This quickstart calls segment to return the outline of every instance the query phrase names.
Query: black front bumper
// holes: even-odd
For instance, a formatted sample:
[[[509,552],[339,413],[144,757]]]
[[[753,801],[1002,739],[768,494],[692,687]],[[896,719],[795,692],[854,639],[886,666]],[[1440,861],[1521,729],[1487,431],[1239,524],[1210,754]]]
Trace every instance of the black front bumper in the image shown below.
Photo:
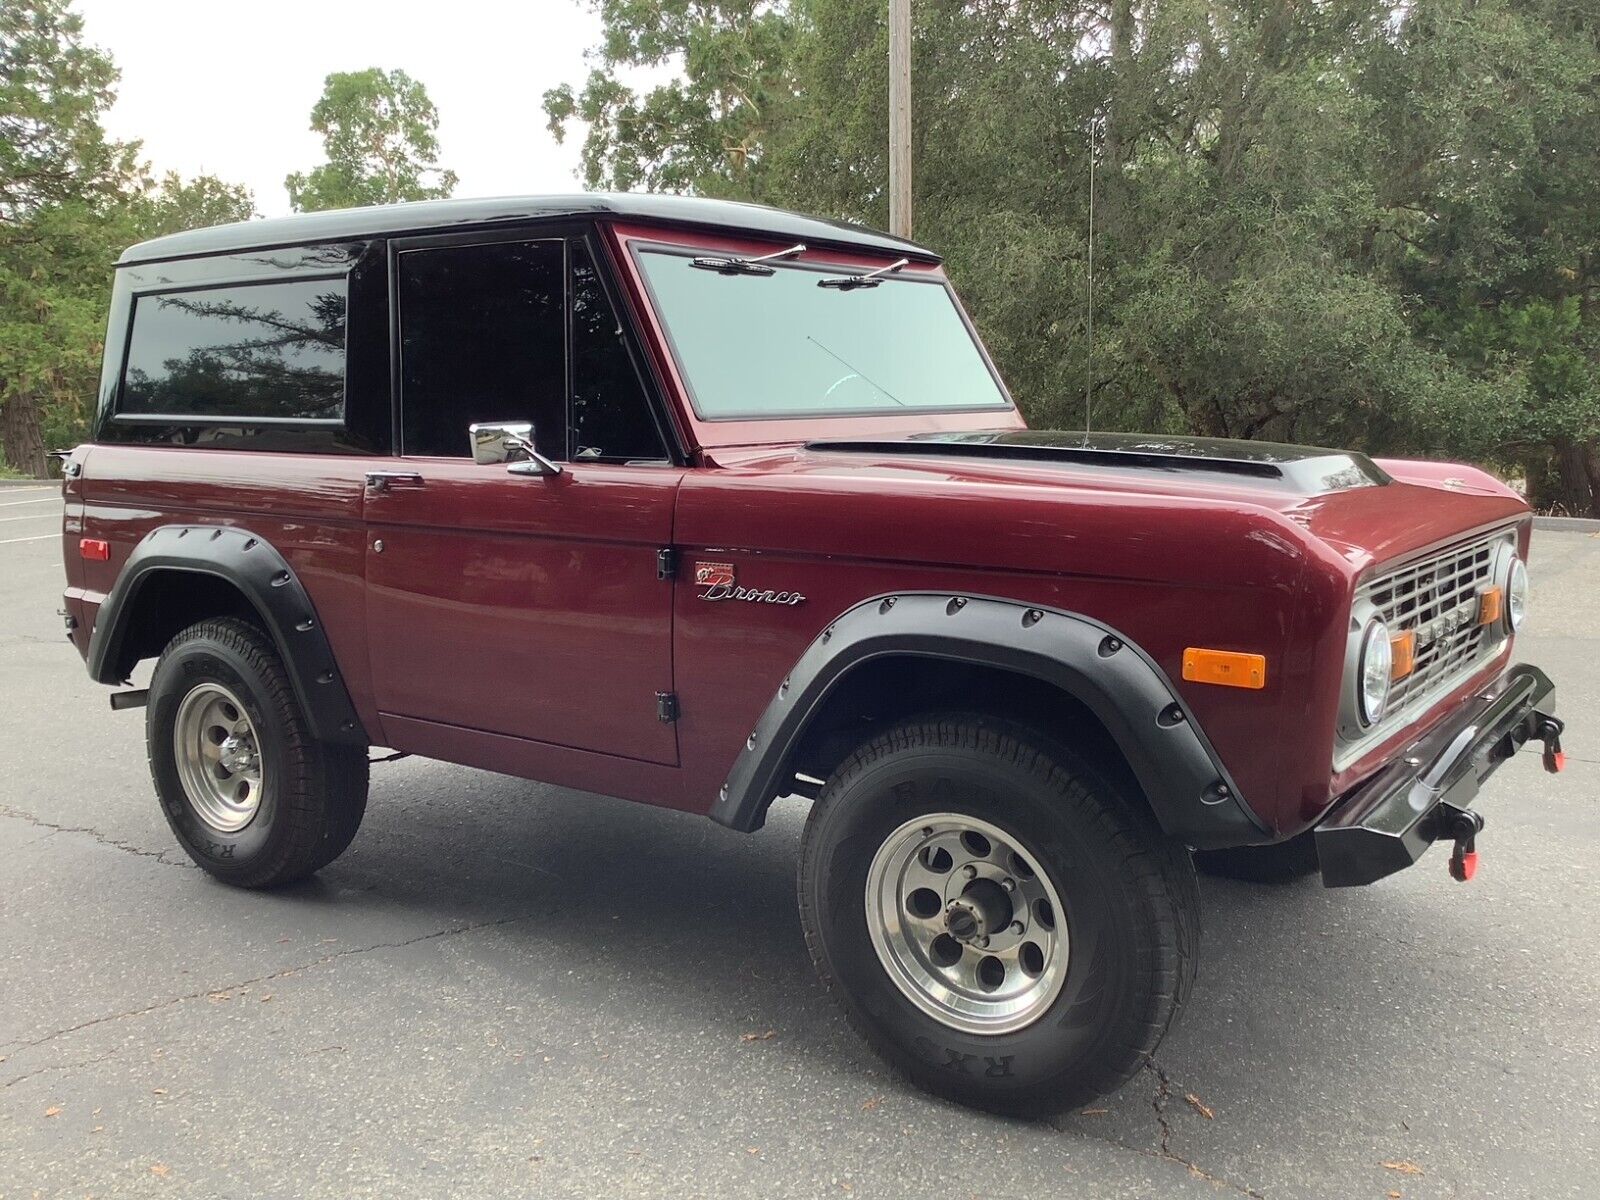
[[[1314,833],[1323,882],[1330,888],[1367,884],[1413,864],[1434,840],[1450,840],[1456,844],[1451,871],[1461,878],[1460,867],[1483,820],[1468,808],[1484,780],[1531,739],[1543,742],[1546,770],[1556,771],[1563,765],[1559,739],[1563,724],[1551,715],[1553,684],[1539,668],[1518,664],[1410,746],[1392,762],[1342,797]]]

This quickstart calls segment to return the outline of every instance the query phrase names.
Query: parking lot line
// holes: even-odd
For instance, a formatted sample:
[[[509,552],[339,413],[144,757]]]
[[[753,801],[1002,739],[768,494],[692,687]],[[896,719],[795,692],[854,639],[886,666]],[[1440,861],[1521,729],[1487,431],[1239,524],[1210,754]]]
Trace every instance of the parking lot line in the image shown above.
[[[59,519],[57,513],[46,513],[42,512],[37,514],[4,517],[0,517],[0,522],[51,520]]]
[[[13,544],[43,540],[58,540],[61,534],[55,533],[19,538],[0,540],[0,545]]]
[[[17,506],[41,504],[54,502],[59,502],[60,498],[54,495],[43,495],[31,500],[11,501],[0,502],[0,507],[13,507]]]

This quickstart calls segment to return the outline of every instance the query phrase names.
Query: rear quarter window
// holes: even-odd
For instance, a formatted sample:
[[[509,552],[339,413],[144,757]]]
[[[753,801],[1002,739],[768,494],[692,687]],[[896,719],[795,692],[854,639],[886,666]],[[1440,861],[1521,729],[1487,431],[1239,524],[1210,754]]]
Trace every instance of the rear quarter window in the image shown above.
[[[154,292],[135,296],[117,409],[118,415],[145,418],[172,416],[193,420],[313,423],[338,423],[343,419],[345,398],[347,286],[344,276]]]

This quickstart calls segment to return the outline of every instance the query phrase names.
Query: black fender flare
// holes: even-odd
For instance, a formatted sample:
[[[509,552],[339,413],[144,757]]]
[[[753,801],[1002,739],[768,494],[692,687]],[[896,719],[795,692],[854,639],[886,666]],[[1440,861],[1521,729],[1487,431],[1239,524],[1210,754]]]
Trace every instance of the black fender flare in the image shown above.
[[[298,699],[316,737],[323,741],[365,745],[371,742],[356,711],[310,597],[282,554],[264,538],[238,527],[171,525],[154,528],[135,546],[99,611],[90,640],[86,666],[95,681],[112,685],[122,682],[122,649],[140,591],[158,574],[175,571],[219,577],[236,587],[256,613],[283,658]]]
[[[922,656],[1005,669],[1051,682],[1097,715],[1126,758],[1165,833],[1199,849],[1267,842],[1274,836],[1247,805],[1216,752],[1162,669],[1140,648],[1117,631],[1085,615],[1002,599],[939,593],[901,593],[870,598],[842,614],[810,644],[776,692],[737,759],[709,815],[719,823],[748,833],[762,826],[770,800],[792,789],[785,767],[811,719],[837,684],[857,665],[883,656]]]

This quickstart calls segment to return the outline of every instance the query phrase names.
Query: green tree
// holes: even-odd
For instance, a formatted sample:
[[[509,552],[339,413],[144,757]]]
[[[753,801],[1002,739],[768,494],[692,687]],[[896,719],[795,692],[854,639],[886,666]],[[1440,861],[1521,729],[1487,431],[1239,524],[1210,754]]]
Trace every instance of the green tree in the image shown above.
[[[604,41],[590,56],[595,64],[581,90],[564,84],[545,92],[544,105],[552,132],[560,142],[575,119],[589,126],[582,152],[583,177],[589,187],[742,194],[751,187],[771,125],[792,92],[789,75],[796,27],[785,4],[762,0],[600,0],[595,6],[605,25]],[[682,74],[641,94],[620,80],[619,71],[659,67],[680,63]]]
[[[106,139],[99,118],[110,103],[117,72],[108,57],[83,41],[82,21],[63,0],[0,0],[0,436],[6,465],[31,476],[44,475],[46,441],[81,424],[88,402],[87,382],[98,373],[111,252],[108,217],[119,209],[136,180],[135,147]]]
[[[35,477],[45,473],[47,449],[80,441],[92,411],[100,369],[113,263],[123,247],[133,242],[184,228],[248,218],[254,211],[247,191],[204,175],[187,182],[170,173],[157,185],[137,162],[137,145],[107,139],[100,118],[112,101],[117,72],[109,57],[84,41],[82,22],[65,0],[0,0],[0,441],[7,467]]]
[[[177,172],[169,172],[140,195],[129,209],[137,238],[151,238],[185,230],[249,220],[257,215],[253,197],[247,187],[228,183],[211,175],[200,175],[186,182]]]
[[[1538,498],[1579,511],[1596,505],[1600,475],[1594,452],[1600,128],[1595,9],[1563,0],[1328,0],[1315,4],[1197,0],[916,0],[914,65],[917,237],[939,248],[1020,403],[1035,423],[1080,424],[1091,392],[1096,423],[1236,436],[1338,441],[1377,451],[1460,455],[1529,473]],[[586,182],[749,198],[882,226],[886,220],[886,6],[847,0],[791,0],[787,3],[598,0],[605,33],[586,84],[547,93],[546,109],[557,132],[584,120]],[[1095,168],[1096,339],[1091,358],[1087,334],[1088,180]],[[639,94],[626,85],[630,69],[680,63],[682,77]]]
[[[327,75],[323,94],[311,112],[311,129],[322,135],[327,161],[307,173],[295,172],[285,180],[292,207],[298,212],[449,197],[458,179],[454,172],[438,168],[437,111],[422,84],[401,70],[366,69]]]
[[[1434,0],[1417,8],[1375,61],[1365,83],[1385,116],[1384,205],[1373,248],[1378,266],[1410,300],[1419,333],[1476,376],[1490,399],[1485,407],[1464,403],[1437,406],[1417,432],[1419,440],[1482,459],[1523,465],[1534,501],[1571,512],[1600,514],[1600,196],[1600,15],[1593,7],[1554,0]]]

